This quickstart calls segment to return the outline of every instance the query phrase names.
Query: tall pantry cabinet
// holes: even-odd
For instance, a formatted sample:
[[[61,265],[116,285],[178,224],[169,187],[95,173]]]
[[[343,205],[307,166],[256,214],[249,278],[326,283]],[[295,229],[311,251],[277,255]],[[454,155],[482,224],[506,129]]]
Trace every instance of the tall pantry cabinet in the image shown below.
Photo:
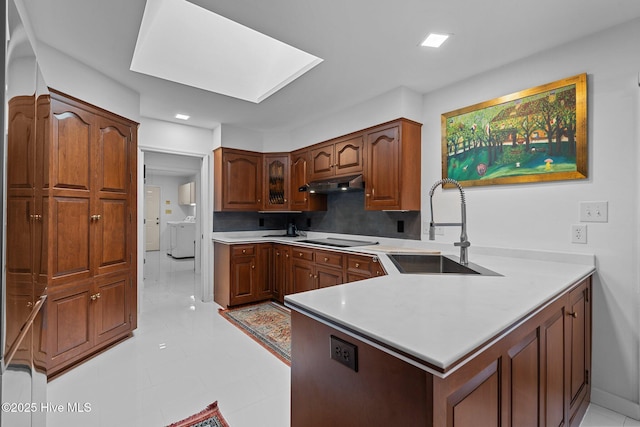
[[[9,141],[8,162],[27,166],[34,185],[32,200],[26,204],[26,215],[35,226],[31,226],[32,253],[24,255],[34,257],[32,278],[46,289],[46,342],[41,344],[46,355],[47,374],[51,378],[130,334],[137,327],[136,310],[137,305],[136,258],[137,123],[51,89],[50,95],[40,96],[37,101],[35,143],[32,150],[12,150]],[[8,188],[12,187],[11,176],[8,176]],[[12,224],[8,223],[9,235]]]

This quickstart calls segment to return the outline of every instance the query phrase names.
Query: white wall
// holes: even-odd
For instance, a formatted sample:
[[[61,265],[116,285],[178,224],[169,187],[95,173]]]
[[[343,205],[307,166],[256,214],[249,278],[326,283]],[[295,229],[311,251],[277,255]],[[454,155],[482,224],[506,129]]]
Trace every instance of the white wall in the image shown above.
[[[36,47],[37,57],[46,84],[52,88],[137,122],[140,122],[140,98],[138,93],[122,85],[92,68],[39,41]]]
[[[187,216],[195,216],[194,207],[179,205],[178,198],[178,186],[195,179],[195,177],[185,177],[147,174],[146,185],[150,185],[160,187],[160,251],[166,252],[170,246],[170,239],[167,221],[182,221]]]
[[[402,117],[420,122],[422,118],[422,102],[420,94],[409,89],[401,87],[382,94],[370,100],[328,116],[311,124],[298,128],[291,132],[291,150],[307,146],[382,123]],[[269,151],[278,151],[270,149]]]
[[[424,96],[423,122],[422,179],[423,194],[441,177],[440,114],[524,89],[586,72],[588,76],[588,144],[589,168],[587,180],[534,184],[467,188],[466,195],[471,261],[473,256],[473,245],[595,253],[597,261],[593,300],[593,366],[592,375],[593,401],[636,418],[640,417],[639,402],[638,307],[638,186],[639,100],[638,73],[640,69],[640,56],[637,46],[640,39],[640,19],[628,24],[537,55]],[[588,223],[588,243],[584,245],[570,244],[570,225],[579,222],[579,201],[609,201],[609,222],[604,224]],[[447,216],[452,220],[459,216],[459,204],[448,204]],[[429,210],[427,197],[423,197],[423,218],[428,219]],[[437,240],[454,241],[456,229],[444,237]],[[444,199],[457,198],[456,194],[437,194]]]

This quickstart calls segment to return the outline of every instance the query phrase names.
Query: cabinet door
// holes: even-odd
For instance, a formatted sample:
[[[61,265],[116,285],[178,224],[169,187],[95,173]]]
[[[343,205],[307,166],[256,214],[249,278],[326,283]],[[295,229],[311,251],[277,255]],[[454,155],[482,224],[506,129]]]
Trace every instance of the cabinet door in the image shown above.
[[[105,279],[101,280],[95,287],[96,292],[92,296],[93,298],[92,305],[95,311],[95,321],[96,343],[104,342],[127,333],[131,330],[132,319],[131,304],[130,305],[131,280],[125,275],[117,278]]]
[[[284,302],[284,296],[291,293],[289,284],[290,268],[290,250],[288,246],[284,245],[274,245],[273,295],[275,299],[281,302]]]
[[[223,175],[222,179],[223,205],[223,209],[227,210],[248,211],[254,211],[261,210],[262,206],[262,155],[248,152],[239,153],[235,151],[223,151]]]
[[[367,170],[365,182],[365,209],[400,209],[400,169],[399,146],[399,126],[384,129],[367,134]]]
[[[325,267],[316,265],[314,277],[317,282],[317,287],[320,288],[328,287],[338,285],[344,283],[344,278],[343,271],[340,269]]]
[[[564,307],[555,312],[547,321],[540,326],[540,349],[541,359],[540,386],[541,424],[548,426],[559,426],[568,425],[565,415],[566,402],[565,383],[565,312]]]
[[[264,185],[263,206],[264,210],[289,210],[289,194],[291,185],[289,179],[290,175],[289,160],[288,154],[282,155],[264,155],[264,177],[263,181]]]
[[[92,178],[91,152],[93,138],[94,120],[92,115],[86,111],[52,98],[51,103],[52,112],[51,161],[51,181],[52,193],[50,218],[44,218],[49,221],[49,228],[55,237],[50,243],[52,285],[88,278],[91,271],[90,235]]]
[[[314,266],[313,262],[294,258],[292,261],[291,276],[292,293],[302,292],[317,289],[317,283],[314,276]]]
[[[310,161],[311,168],[309,177],[310,181],[319,180],[329,178],[335,175],[334,147],[334,143],[329,143],[318,146],[310,150]]]
[[[231,263],[231,278],[230,301],[230,305],[234,305],[254,302],[257,283],[256,258],[255,254],[250,256],[233,256]]]
[[[273,263],[273,246],[269,243],[265,243],[258,245],[257,266],[257,281],[256,285],[255,301],[258,301],[272,298],[273,294],[272,287],[273,289],[273,281],[272,277],[273,269],[272,267]]]
[[[58,365],[91,349],[94,344],[94,338],[91,307],[91,286],[89,282],[59,291],[50,292],[47,301],[47,324],[48,344],[47,349],[51,367]]]
[[[508,350],[503,372],[508,372],[509,388],[509,399],[505,399],[505,403],[509,403],[510,425],[516,427],[539,427],[539,415],[540,411],[538,398],[539,392],[538,383],[540,367],[538,330],[534,330],[519,341]]]
[[[291,210],[302,211],[327,211],[327,198],[325,194],[311,194],[305,191],[299,191],[299,188],[304,187],[309,181],[309,154],[308,150],[301,150],[291,154],[290,167],[291,172],[290,176],[291,184],[290,203],[289,205]]]
[[[589,377],[589,368],[591,364],[591,334],[590,281],[586,280],[585,282],[575,289],[569,295],[569,305],[567,313],[568,319],[567,325],[569,330],[568,334],[570,341],[570,347],[568,361],[569,379],[570,419],[573,419],[575,413],[586,397],[590,394]]]
[[[364,158],[363,160],[364,150],[364,139],[363,135],[358,135],[358,136],[342,141],[335,143],[335,176],[342,176],[359,174],[363,172]]]

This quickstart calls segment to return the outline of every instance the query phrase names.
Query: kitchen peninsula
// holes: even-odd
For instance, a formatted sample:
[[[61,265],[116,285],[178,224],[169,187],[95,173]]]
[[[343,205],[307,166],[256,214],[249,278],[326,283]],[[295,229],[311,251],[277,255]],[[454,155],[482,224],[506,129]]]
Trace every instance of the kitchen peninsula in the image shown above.
[[[381,245],[343,249],[378,255],[387,276],[285,296],[285,304],[292,309],[292,385],[291,426],[332,425],[398,425],[451,426],[502,425],[579,425],[590,400],[591,275],[595,272],[593,255],[494,249],[474,247],[470,254],[470,261],[497,272],[502,276],[400,274],[382,249],[393,246],[414,250],[420,248],[454,252],[453,247],[422,242],[408,242],[379,238]]]

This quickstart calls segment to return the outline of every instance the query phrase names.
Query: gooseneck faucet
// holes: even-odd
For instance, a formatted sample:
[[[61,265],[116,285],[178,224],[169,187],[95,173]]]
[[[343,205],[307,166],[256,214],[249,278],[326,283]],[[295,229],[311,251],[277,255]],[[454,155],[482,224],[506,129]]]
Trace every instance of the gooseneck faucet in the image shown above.
[[[449,178],[445,178],[434,183],[429,192],[431,217],[429,232],[429,240],[435,240],[435,227],[450,226],[461,226],[461,231],[460,242],[455,242],[454,246],[460,246],[460,263],[464,265],[468,265],[468,253],[467,248],[471,245],[467,238],[466,225],[466,204],[464,191],[461,185],[455,180]],[[453,184],[459,189],[461,197],[461,223],[435,223],[433,217],[433,198],[434,190],[439,186],[445,184]]]

